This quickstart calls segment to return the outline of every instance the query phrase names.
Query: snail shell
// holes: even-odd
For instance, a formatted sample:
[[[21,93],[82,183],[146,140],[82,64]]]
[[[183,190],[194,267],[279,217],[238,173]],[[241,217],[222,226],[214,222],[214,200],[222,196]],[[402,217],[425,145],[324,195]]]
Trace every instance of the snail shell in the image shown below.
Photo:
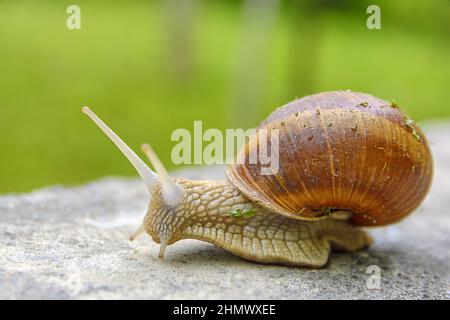
[[[227,177],[245,196],[269,210],[296,219],[312,220],[325,217],[333,210],[346,210],[353,213],[350,221],[355,224],[369,226],[390,224],[400,220],[417,208],[427,194],[431,183],[433,171],[432,157],[424,133],[394,105],[368,94],[348,91],[337,91],[316,94],[296,100],[274,111],[258,128],[279,129],[279,171],[273,175],[260,175],[261,163],[249,164],[249,151],[258,145],[258,134],[252,137],[238,155],[239,161],[227,168]]]

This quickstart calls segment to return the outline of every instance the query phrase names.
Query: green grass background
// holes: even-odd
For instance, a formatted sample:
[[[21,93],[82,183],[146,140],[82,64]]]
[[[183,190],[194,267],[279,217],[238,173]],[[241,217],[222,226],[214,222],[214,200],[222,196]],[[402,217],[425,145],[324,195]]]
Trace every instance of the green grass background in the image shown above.
[[[249,32],[243,11],[246,1],[194,1],[188,43],[189,70],[180,76],[174,67],[176,57],[184,57],[186,52],[174,52],[170,36],[170,18],[176,8],[166,2],[128,1],[107,2],[98,1],[0,1],[0,193],[26,191],[41,186],[58,183],[76,184],[107,175],[135,175],[133,169],[111,144],[79,111],[82,106],[89,105],[135,149],[144,141],[150,142],[170,169],[175,169],[170,160],[170,150],[176,144],[170,141],[171,132],[177,128],[193,128],[193,120],[203,120],[205,128],[229,128],[254,126],[276,107],[303,95],[326,90],[349,89],[367,92],[389,100],[393,99],[418,123],[433,118],[448,118],[450,114],[450,42],[450,6],[448,1],[322,1],[311,10],[312,2],[279,2],[275,20],[255,52],[243,54],[242,48],[258,31]],[[365,8],[372,3],[381,5],[382,30],[367,30]],[[81,7],[82,30],[71,31],[66,28],[66,7],[75,3]]]

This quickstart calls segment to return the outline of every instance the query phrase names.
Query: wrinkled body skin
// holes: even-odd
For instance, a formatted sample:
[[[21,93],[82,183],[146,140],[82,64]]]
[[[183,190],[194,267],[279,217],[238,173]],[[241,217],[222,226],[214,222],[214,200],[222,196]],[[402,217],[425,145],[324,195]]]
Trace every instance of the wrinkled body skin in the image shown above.
[[[321,267],[327,263],[331,249],[350,252],[360,250],[370,245],[372,241],[365,231],[349,223],[345,219],[330,218],[314,221],[306,221],[289,218],[269,211],[247,199],[233,186],[225,181],[194,181],[183,179],[174,180],[185,189],[186,193],[182,204],[173,209],[167,208],[161,199],[161,193],[158,189],[153,194],[146,217],[144,219],[144,227],[147,233],[159,244],[164,237],[169,245],[183,239],[196,239],[209,242],[245,259],[261,263],[269,263],[296,266]],[[228,212],[237,209],[254,211],[254,216],[234,218]]]

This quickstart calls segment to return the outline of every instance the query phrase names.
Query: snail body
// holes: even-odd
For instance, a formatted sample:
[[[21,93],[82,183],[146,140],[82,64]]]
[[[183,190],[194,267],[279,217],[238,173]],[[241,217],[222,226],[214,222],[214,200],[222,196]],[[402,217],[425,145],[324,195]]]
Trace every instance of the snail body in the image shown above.
[[[245,259],[257,262],[310,267],[321,267],[327,262],[331,249],[342,250],[349,252],[357,251],[371,244],[372,240],[364,231],[349,223],[337,215],[333,218],[314,221],[305,221],[297,219],[292,219],[272,212],[256,204],[243,195],[232,185],[225,181],[194,181],[183,179],[174,180],[186,190],[186,198],[180,206],[174,210],[166,210],[161,200],[160,190],[155,190],[155,195],[150,204],[148,211],[152,213],[145,216],[144,223],[145,229],[157,243],[164,243],[164,239],[168,239],[167,246],[183,239],[195,239],[211,243]],[[251,217],[233,217],[228,213],[238,210],[245,212],[254,212]]]
[[[292,102],[274,111],[258,128],[279,131],[279,171],[272,175],[260,175],[261,163],[249,164],[248,158],[252,148],[258,147],[257,133],[238,155],[239,161],[227,168],[228,181],[199,181],[170,177],[149,145],[143,145],[143,150],[153,164],[154,172],[110,129],[87,106],[83,110],[105,133],[133,164],[148,188],[151,200],[143,224],[130,239],[146,232],[160,245],[160,257],[164,257],[165,247],[183,239],[196,239],[206,241],[254,262],[314,267],[322,267],[328,260],[331,249],[352,252],[368,247],[373,241],[360,226],[378,226],[397,222],[417,208],[425,197],[431,183],[433,169],[431,155],[426,139],[422,131],[397,108],[390,103],[367,94],[344,91],[318,93]]]

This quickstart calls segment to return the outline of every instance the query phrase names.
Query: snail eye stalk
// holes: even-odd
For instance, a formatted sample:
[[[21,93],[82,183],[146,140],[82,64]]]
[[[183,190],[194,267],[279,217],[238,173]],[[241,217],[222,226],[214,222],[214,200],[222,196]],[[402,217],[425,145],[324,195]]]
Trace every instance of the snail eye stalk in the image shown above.
[[[141,149],[146,155],[152,164],[159,178],[160,184],[161,182],[163,200],[165,204],[169,207],[174,208],[180,204],[184,197],[185,191],[181,186],[174,182],[163,165],[158,157],[149,144],[145,143],[146,144],[142,144]]]
[[[139,158],[133,150],[111,129],[88,107],[86,106],[82,108],[82,112],[86,114],[105,134],[118,148],[127,158],[134,167],[144,182],[148,189],[151,195],[154,188],[158,182],[158,177],[145,163],[141,158]]]

